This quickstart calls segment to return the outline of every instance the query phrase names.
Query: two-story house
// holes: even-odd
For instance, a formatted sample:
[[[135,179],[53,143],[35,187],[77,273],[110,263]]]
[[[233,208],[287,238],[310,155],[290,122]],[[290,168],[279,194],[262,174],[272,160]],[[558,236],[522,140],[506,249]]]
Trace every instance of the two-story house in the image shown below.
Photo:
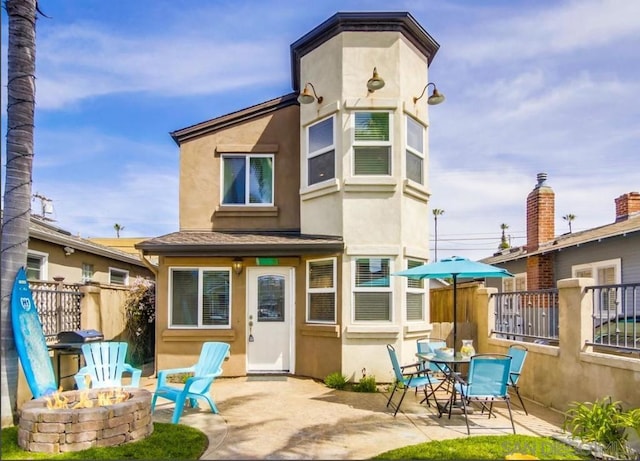
[[[170,133],[180,149],[179,231],[135,244],[145,255],[158,257],[156,340],[156,368],[163,369],[195,362],[203,341],[225,341],[231,344],[231,355],[224,368],[227,377],[256,373],[287,373],[322,378],[336,370],[357,381],[364,369],[381,383],[393,379],[385,344],[392,343],[406,360],[414,359],[416,337],[427,335],[430,329],[426,283],[389,275],[429,260],[428,107],[444,99],[428,80],[429,67],[440,46],[409,13],[337,13],[290,45],[293,93]]]

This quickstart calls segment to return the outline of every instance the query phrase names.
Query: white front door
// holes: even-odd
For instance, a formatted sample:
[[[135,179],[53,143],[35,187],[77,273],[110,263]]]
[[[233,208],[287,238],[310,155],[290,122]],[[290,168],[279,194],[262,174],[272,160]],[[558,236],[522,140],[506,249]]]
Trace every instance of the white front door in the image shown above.
[[[289,267],[270,266],[268,267],[253,267],[247,268],[248,289],[247,294],[247,373],[293,373],[294,329],[294,270]]]

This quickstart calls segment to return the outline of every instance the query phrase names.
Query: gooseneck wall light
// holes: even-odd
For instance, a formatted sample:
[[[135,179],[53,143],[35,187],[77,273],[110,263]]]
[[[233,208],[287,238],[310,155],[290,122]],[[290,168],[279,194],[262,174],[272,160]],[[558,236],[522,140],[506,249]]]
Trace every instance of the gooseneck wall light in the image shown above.
[[[323,97],[317,95],[315,88],[311,82],[307,82],[303,90],[300,94],[297,99],[300,104],[308,104],[312,103],[317,100],[318,104],[322,103]],[[309,91],[309,87],[311,87],[313,94]]]
[[[385,86],[385,82],[378,74],[376,66],[375,68],[374,66],[372,78],[370,78],[367,82],[367,88],[369,93],[373,93],[373,92],[382,88]]]
[[[417,97],[413,97],[414,104],[420,99],[422,98],[427,88],[431,85],[433,85],[433,90],[432,94],[428,97],[427,102],[430,105],[436,105],[441,103],[445,100],[445,96],[437,90],[435,83],[429,82],[423,89],[421,94]]]

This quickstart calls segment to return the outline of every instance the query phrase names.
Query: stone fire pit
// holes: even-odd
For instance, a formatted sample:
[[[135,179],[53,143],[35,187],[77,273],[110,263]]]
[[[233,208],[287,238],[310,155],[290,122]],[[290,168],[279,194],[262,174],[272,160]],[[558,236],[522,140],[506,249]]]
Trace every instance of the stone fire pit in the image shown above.
[[[93,447],[117,446],[128,442],[144,439],[153,432],[153,423],[151,415],[151,393],[144,389],[126,389],[131,398],[122,402],[105,406],[98,406],[98,394],[114,390],[112,389],[97,389],[84,392],[86,397],[94,402],[94,407],[71,409],[81,398],[81,391],[71,391],[61,392],[60,395],[67,399],[69,409],[47,409],[47,399],[43,397],[27,402],[22,407],[18,431],[18,445],[28,451],[54,453],[83,450]]]

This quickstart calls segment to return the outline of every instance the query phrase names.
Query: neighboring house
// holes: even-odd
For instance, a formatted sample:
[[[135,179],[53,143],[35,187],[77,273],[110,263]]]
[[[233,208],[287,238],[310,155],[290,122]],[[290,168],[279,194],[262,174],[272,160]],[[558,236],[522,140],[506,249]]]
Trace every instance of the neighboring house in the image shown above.
[[[291,373],[319,378],[338,371],[357,381],[364,372],[375,375],[380,382],[393,379],[385,344],[392,343],[406,360],[414,360],[416,338],[430,333],[426,283],[389,275],[429,260],[428,111],[426,88],[429,66],[440,45],[407,13],[338,13],[290,45],[293,93],[170,133],[180,149],[179,231],[136,244],[146,255],[160,257],[157,276],[156,369],[169,368],[195,362],[203,341],[225,341],[231,344],[231,357],[224,367],[227,377],[255,373]]]
[[[32,215],[29,231],[29,239],[27,255],[27,275],[30,280],[39,281],[52,281],[60,277],[63,278],[65,284],[79,284],[90,282],[105,284],[127,286],[132,278],[139,276],[151,279],[155,278],[153,272],[147,267],[147,263],[138,256],[95,243],[87,239],[77,237],[45,220]]]
[[[540,172],[537,184],[527,197],[527,242],[525,246],[507,249],[481,261],[505,268],[515,275],[514,279],[502,280],[501,291],[513,291],[536,290],[555,288],[558,280],[577,277],[586,277],[593,278],[596,285],[604,285],[640,282],[640,193],[636,192],[625,193],[615,199],[615,222],[591,229],[555,236],[555,195],[551,187],[546,183],[547,175]],[[495,286],[501,282],[488,280],[486,285]]]

